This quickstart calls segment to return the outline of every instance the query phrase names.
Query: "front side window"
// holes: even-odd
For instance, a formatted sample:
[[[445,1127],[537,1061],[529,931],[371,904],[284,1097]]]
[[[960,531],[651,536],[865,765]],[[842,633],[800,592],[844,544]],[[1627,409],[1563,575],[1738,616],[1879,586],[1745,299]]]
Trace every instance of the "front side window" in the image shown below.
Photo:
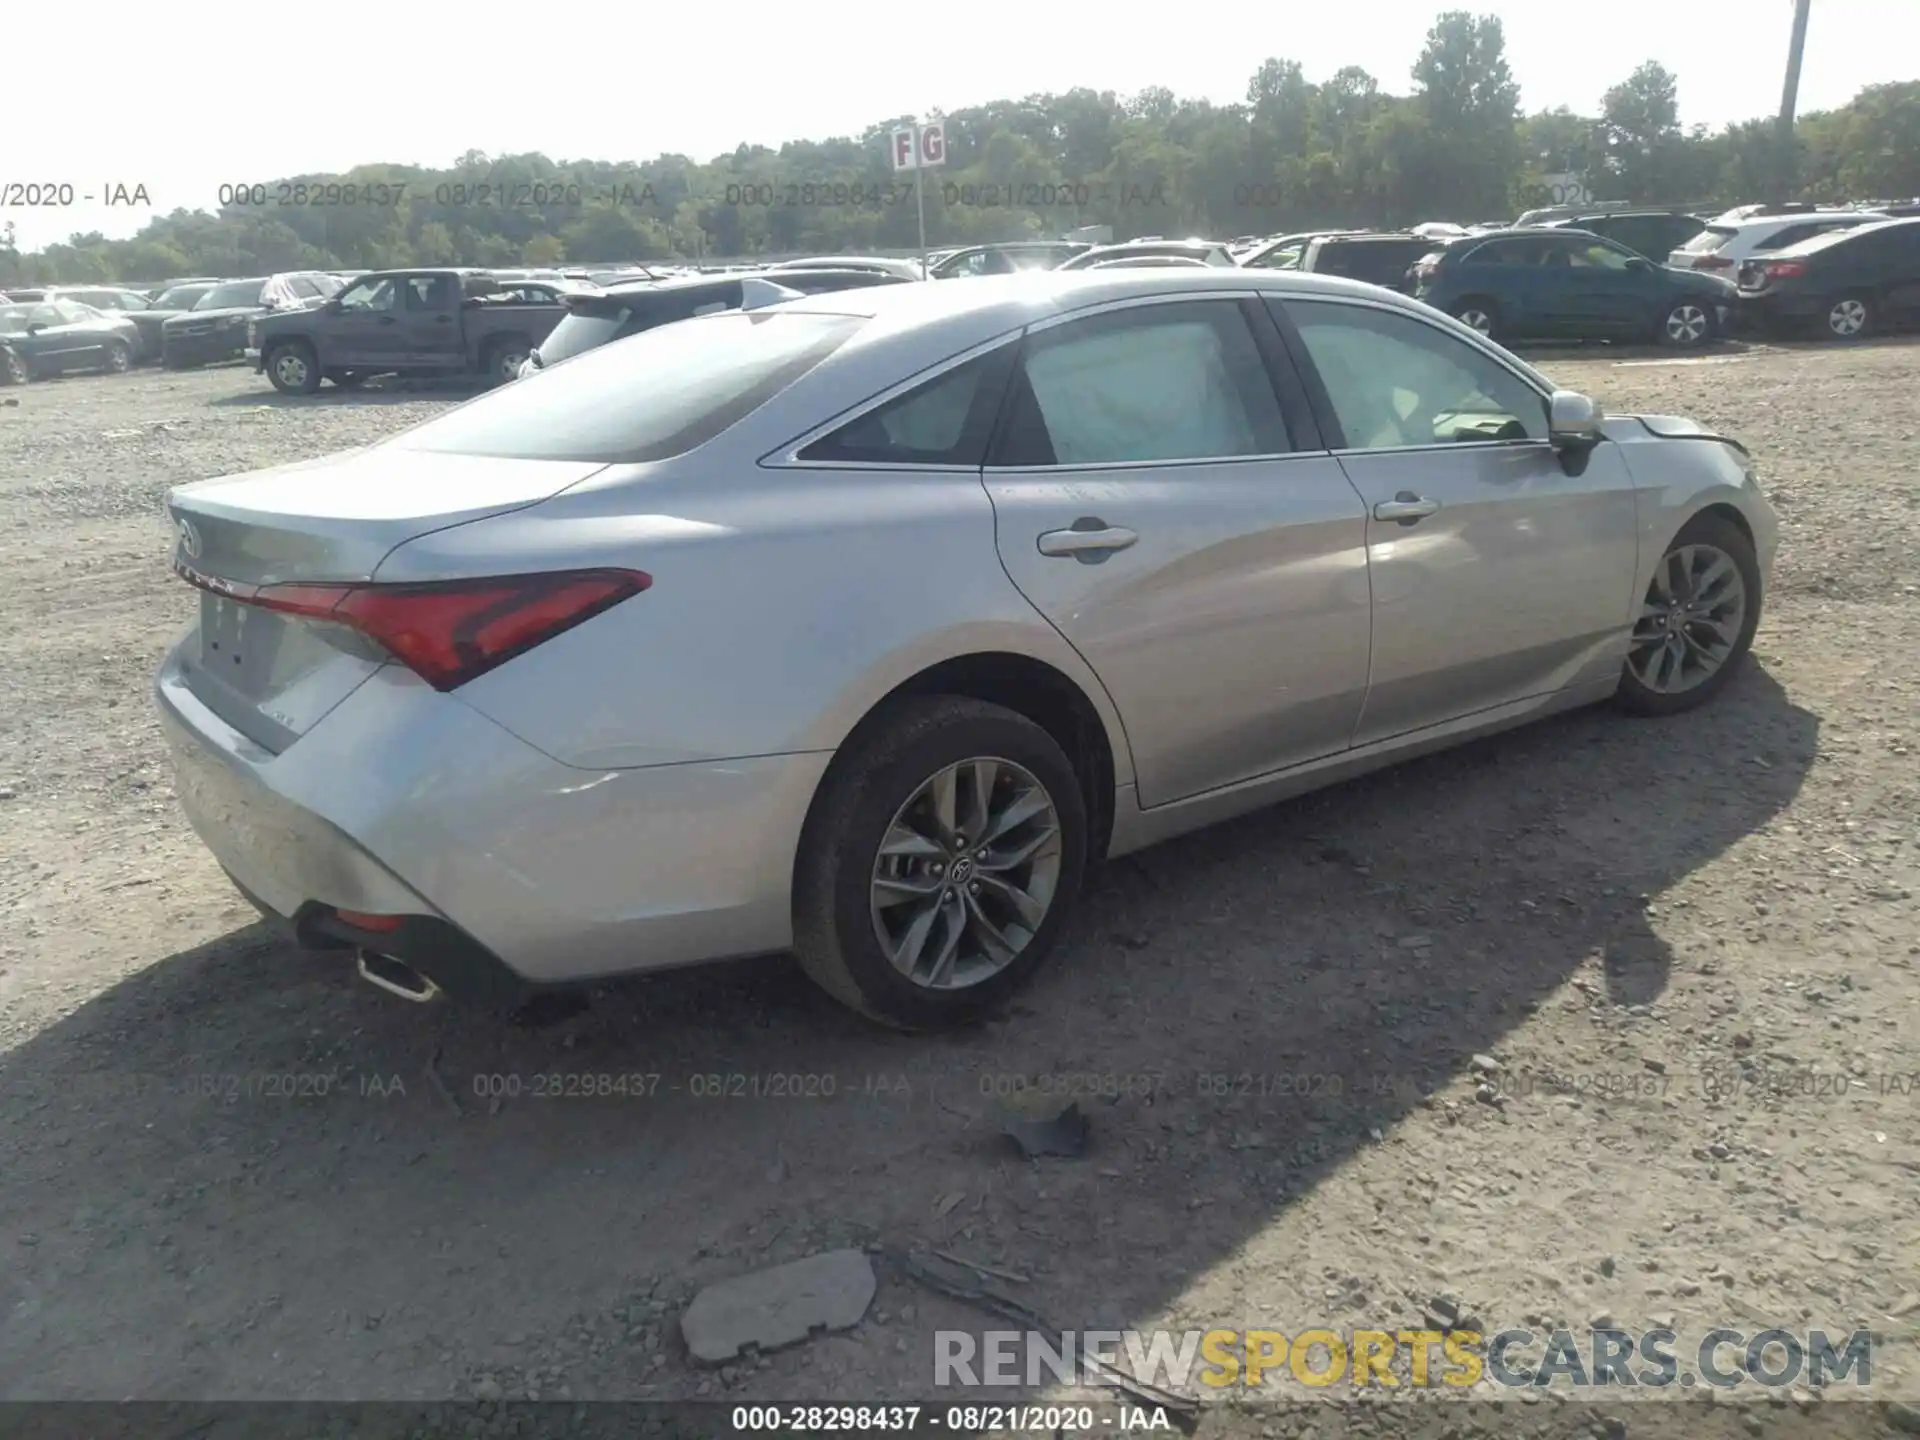
[[[1003,391],[1010,356],[1004,349],[966,362],[879,406],[808,447],[797,458],[812,461],[893,465],[980,465]]]
[[[336,297],[343,311],[362,313],[382,313],[394,311],[398,305],[398,287],[393,277],[368,277],[349,286]]]
[[[1418,319],[1367,306],[1318,301],[1290,301],[1285,304],[1325,388],[1348,449],[1402,448],[1460,441],[1545,440],[1548,404],[1538,391],[1468,343]]]
[[[1299,268],[1306,248],[1306,242],[1297,241],[1274,248],[1252,264],[1251,268],[1266,268],[1292,270]]]
[[[1284,454],[1290,446],[1282,414],[1262,356],[1236,302],[1221,300],[1142,305],[1070,322],[1029,337],[1009,401],[1010,412],[996,463],[1011,466],[1154,463]]]
[[[1597,240],[1587,241],[1574,240],[1565,242],[1552,263],[1563,263],[1573,268],[1615,271],[1624,271],[1630,268],[1630,262],[1636,257],[1627,251]]]
[[[767,310],[755,312],[736,311],[664,326],[581,354],[565,366],[540,370],[419,425],[386,442],[402,449],[511,458],[623,464],[667,459],[718,436],[828,357],[866,322],[862,317]]]

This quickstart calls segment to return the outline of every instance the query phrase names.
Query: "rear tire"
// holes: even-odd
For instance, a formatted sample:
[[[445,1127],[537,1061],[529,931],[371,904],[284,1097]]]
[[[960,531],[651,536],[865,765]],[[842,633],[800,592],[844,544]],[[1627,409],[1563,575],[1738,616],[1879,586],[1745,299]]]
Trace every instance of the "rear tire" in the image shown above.
[[[282,393],[292,395],[311,395],[319,389],[322,375],[312,348],[304,342],[292,341],[273,345],[264,356],[264,369],[271,383]]]
[[[1489,340],[1499,340],[1502,333],[1502,322],[1497,304],[1489,298],[1475,296],[1461,301],[1452,309],[1453,316]]]
[[[482,373],[489,385],[502,385],[518,378],[520,366],[527,360],[532,348],[527,342],[515,336],[491,341],[483,357]]]
[[[132,368],[132,352],[126,344],[116,341],[108,343],[103,359],[103,370],[108,373],[123,374]]]
[[[805,972],[838,1000],[872,1019],[903,1030],[938,1029],[982,1018],[1028,982],[1046,960],[1075,902],[1085,870],[1089,829],[1085,797],[1072,764],[1048,732],[1013,710],[969,698],[936,696],[903,698],[863,725],[831,767],[804,827],[795,869],[794,953]]]
[[[15,385],[25,385],[31,381],[31,371],[25,358],[9,348],[0,352],[0,384]]]
[[[1671,348],[1689,350],[1702,348],[1718,337],[1718,321],[1713,307],[1701,299],[1681,298],[1662,308],[1656,342]]]
[[[1846,342],[1862,339],[1873,333],[1877,322],[1875,298],[1866,292],[1851,292],[1832,298],[1819,321],[1822,338]]]
[[[1717,515],[1699,515],[1690,520],[1667,546],[1641,605],[1617,697],[1620,706],[1632,714],[1651,717],[1676,714],[1705,705],[1725,687],[1748,653],[1762,612],[1763,584],[1753,546],[1741,528]]]

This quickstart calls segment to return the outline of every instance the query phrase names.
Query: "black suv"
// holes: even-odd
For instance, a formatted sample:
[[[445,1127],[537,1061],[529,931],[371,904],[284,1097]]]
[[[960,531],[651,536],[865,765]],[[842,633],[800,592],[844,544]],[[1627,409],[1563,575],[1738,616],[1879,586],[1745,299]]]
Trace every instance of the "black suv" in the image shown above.
[[[1687,212],[1651,209],[1587,214],[1544,222],[1548,227],[1577,229],[1600,235],[1660,264],[1665,264],[1669,255],[1707,228],[1708,220]]]
[[[1920,217],[1877,222],[1816,236],[1742,265],[1738,274],[1742,315],[1769,330],[1812,330],[1830,339],[1854,340],[1883,329],[1920,320]]]
[[[882,271],[827,269],[794,269],[775,272],[739,273],[617,285],[603,291],[573,293],[563,298],[568,311],[518,371],[523,377],[590,349],[672,322],[712,312],[741,309],[751,303],[744,281],[765,280],[783,290],[811,294],[890,284],[916,283]]]

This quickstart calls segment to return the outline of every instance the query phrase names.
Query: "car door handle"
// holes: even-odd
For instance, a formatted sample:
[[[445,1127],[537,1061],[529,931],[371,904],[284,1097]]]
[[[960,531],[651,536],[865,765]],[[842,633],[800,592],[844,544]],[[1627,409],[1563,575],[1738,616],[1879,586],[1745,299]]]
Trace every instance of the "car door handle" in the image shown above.
[[[1421,497],[1409,491],[1400,491],[1393,500],[1378,502],[1373,509],[1374,518],[1381,521],[1391,521],[1409,525],[1434,514],[1441,508],[1440,502]]]
[[[1140,539],[1136,532],[1126,528],[1106,526],[1104,522],[1096,520],[1081,520],[1072,528],[1046,532],[1037,537],[1040,554],[1053,557],[1075,557],[1091,563],[1105,558],[1108,554],[1131,547]]]

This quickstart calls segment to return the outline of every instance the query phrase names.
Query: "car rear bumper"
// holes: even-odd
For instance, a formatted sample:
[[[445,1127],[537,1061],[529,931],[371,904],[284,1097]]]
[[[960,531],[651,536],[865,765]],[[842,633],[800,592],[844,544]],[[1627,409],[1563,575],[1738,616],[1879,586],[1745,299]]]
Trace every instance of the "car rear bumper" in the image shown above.
[[[495,960],[513,981],[554,984],[780,950],[791,944],[791,875],[801,827],[830,755],[818,753],[598,771],[565,767],[454,697],[434,691],[397,665],[380,670],[279,755],[257,746],[200,703],[174,655],[155,678],[156,698],[184,812],[204,842],[249,898],[310,940],[353,943],[328,921],[334,910],[421,917],[410,933],[423,949],[468,942],[486,964]],[[435,979],[436,958],[401,954]],[[381,936],[381,951],[402,953]]]

